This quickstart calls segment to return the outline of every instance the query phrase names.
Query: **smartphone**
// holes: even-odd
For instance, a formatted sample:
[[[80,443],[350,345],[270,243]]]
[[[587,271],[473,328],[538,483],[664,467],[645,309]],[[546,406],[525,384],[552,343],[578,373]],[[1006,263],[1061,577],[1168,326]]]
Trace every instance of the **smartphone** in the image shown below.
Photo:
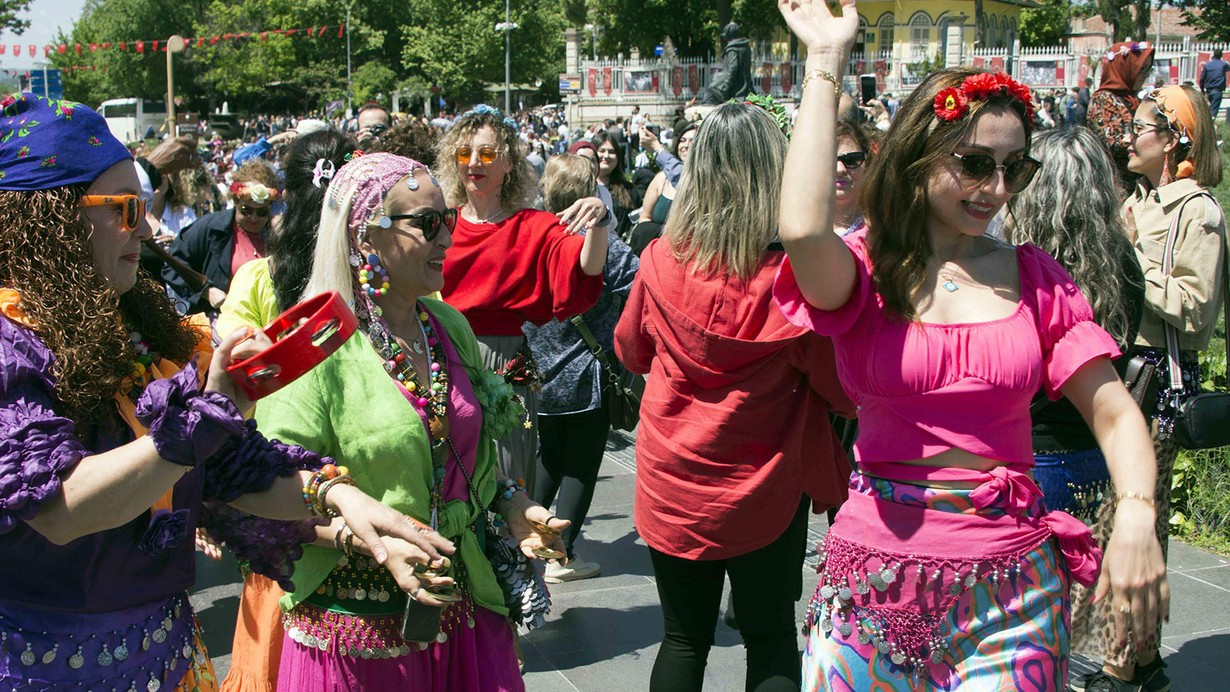
[[[425,605],[412,598],[408,598],[402,625],[401,634],[404,640],[408,642],[425,643],[434,642],[440,630],[440,621],[443,608]]]
[[[877,83],[875,74],[865,74],[860,76],[860,84],[861,96],[860,105],[866,105],[868,102],[877,98]]]

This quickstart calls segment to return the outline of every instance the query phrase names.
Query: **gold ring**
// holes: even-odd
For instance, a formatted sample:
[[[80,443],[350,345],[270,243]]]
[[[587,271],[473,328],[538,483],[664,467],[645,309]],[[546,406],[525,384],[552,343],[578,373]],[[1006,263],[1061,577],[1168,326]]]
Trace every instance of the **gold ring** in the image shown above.
[[[1131,614],[1131,606],[1128,604],[1124,604],[1119,607],[1119,612],[1123,614]]]

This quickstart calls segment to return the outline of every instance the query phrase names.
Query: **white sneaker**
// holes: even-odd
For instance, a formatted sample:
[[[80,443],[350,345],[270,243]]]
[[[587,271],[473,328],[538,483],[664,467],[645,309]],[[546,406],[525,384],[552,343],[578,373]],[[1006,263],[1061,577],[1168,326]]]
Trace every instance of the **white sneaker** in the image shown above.
[[[547,583],[559,583],[590,578],[600,575],[600,565],[596,563],[585,562],[578,557],[573,557],[565,566],[557,561],[551,561],[546,565],[544,578]]]

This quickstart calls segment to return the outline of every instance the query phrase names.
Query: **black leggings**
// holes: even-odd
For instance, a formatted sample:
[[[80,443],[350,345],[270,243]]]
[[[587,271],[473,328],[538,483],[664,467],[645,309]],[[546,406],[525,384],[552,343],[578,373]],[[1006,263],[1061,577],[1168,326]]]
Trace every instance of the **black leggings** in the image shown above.
[[[570,520],[573,524],[563,533],[569,559],[574,557],[573,546],[580,533],[592,501],[610,427],[606,404],[599,409],[566,415],[538,415],[539,441],[539,457],[532,498],[548,509],[559,498],[554,513],[560,518]]]
[[[671,556],[649,548],[664,618],[665,635],[652,670],[650,689],[655,692],[701,691],[708,654],[713,644],[725,575],[729,575],[740,630],[747,653],[746,690],[759,692],[796,691],[801,687],[801,672],[793,607],[802,595],[802,570],[807,538],[807,518],[811,500],[804,496],[793,520],[783,534],[767,546],[743,555],[722,560],[691,560]]]

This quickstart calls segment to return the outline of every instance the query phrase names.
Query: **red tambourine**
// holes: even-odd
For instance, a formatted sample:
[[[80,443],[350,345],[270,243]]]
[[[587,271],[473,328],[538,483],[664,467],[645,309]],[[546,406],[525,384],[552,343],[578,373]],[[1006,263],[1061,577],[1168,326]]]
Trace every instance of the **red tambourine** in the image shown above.
[[[322,362],[339,348],[357,329],[358,319],[335,290],[315,296],[293,307],[273,320],[263,331],[274,343],[271,347],[252,357],[228,367],[227,372],[249,399],[254,401],[279,390]]]

